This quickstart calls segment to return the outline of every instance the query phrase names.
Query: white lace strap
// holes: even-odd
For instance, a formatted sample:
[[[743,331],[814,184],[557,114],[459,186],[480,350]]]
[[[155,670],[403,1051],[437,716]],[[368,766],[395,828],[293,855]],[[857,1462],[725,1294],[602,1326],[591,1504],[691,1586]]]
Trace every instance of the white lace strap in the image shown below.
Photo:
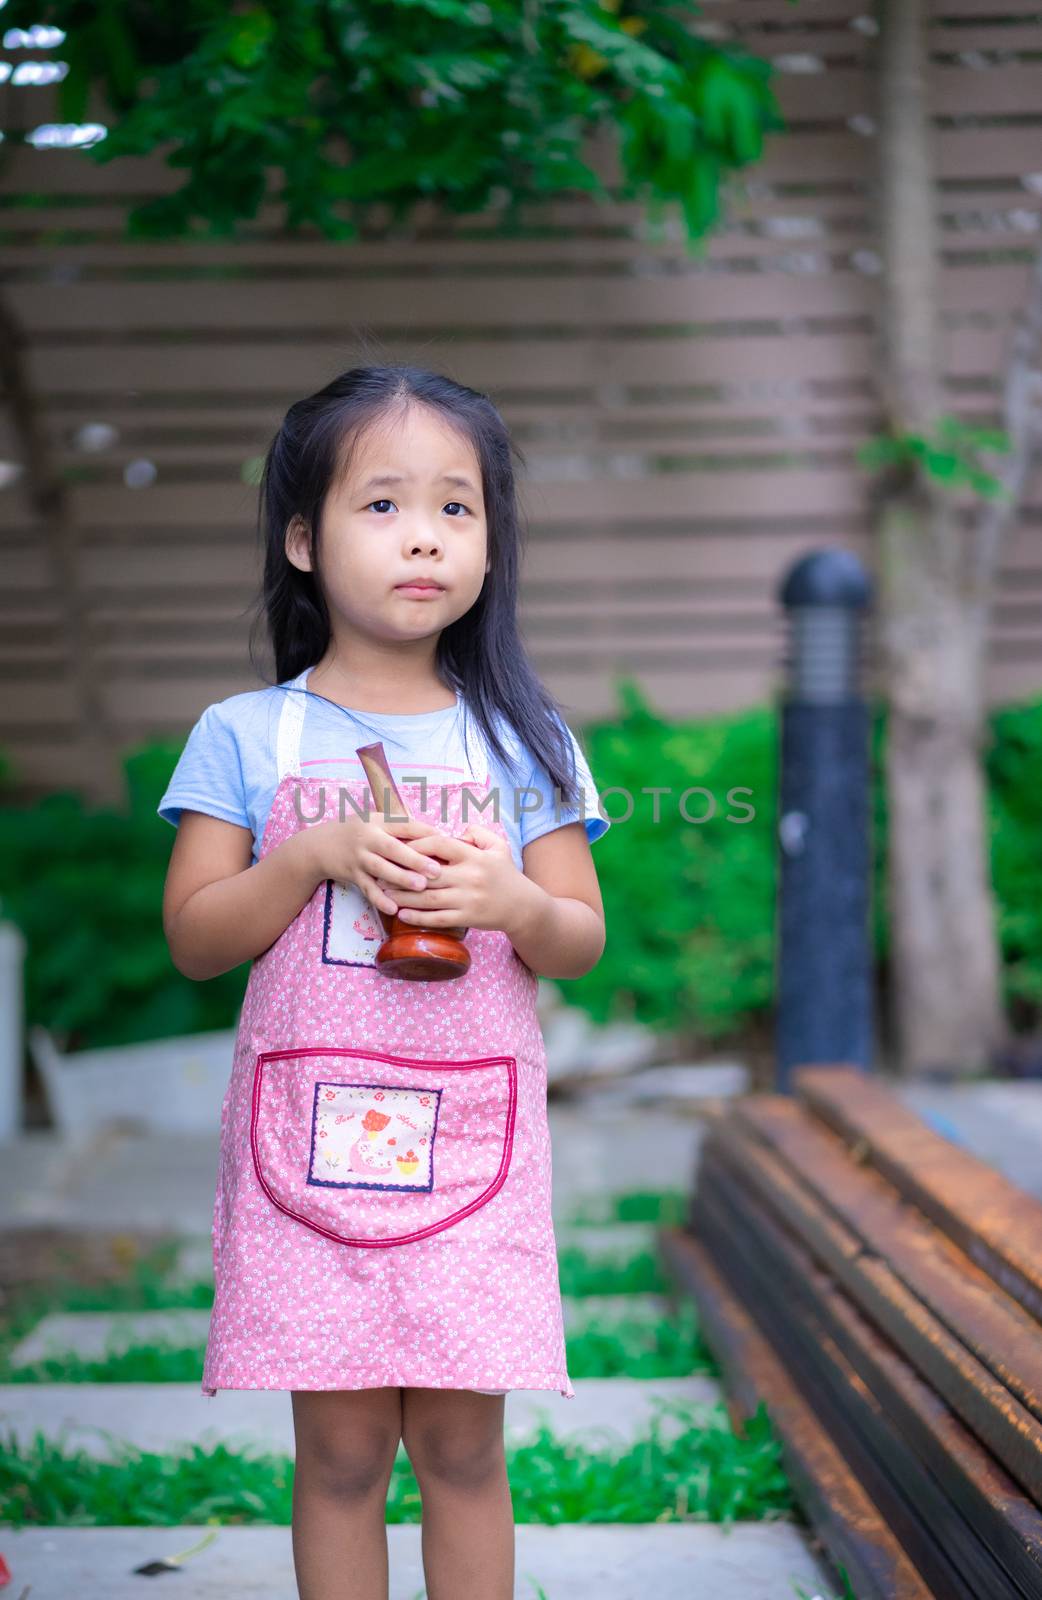
[[[283,703],[280,714],[276,748],[277,778],[280,783],[287,774],[299,775],[300,748],[306,705],[306,697],[302,691],[305,673],[301,673],[283,694]]]

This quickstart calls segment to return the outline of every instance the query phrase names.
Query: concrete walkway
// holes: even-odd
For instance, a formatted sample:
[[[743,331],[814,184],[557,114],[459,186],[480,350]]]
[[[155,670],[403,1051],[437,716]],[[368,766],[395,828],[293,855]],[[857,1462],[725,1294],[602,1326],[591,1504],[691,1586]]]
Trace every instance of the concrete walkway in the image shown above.
[[[798,1583],[809,1597],[832,1595],[799,1529],[789,1523],[743,1523],[726,1528],[712,1524],[516,1526],[515,1600],[563,1600],[733,1600],[796,1600]],[[132,1600],[153,1594],[157,1579],[133,1574],[134,1567],[188,1550],[212,1530],[201,1527],[0,1530],[0,1545],[15,1577],[11,1600],[19,1600],[22,1585],[31,1584],[29,1600]],[[187,1600],[296,1600],[289,1527],[221,1527],[211,1545],[186,1560],[181,1575],[169,1574],[170,1590]],[[424,1587],[419,1524],[388,1526],[390,1600],[422,1600]]]
[[[718,1600],[796,1600],[799,1584],[810,1597],[834,1594],[799,1525],[782,1520],[721,1526],[697,1523],[517,1525],[516,1595],[527,1600],[633,1600],[700,1593]],[[217,1160],[217,1138],[144,1138],[114,1129],[73,1150],[51,1134],[35,1132],[0,1151],[0,1226],[170,1232],[185,1238],[174,1276],[199,1281],[212,1273],[210,1231]],[[294,1455],[291,1397],[279,1391],[222,1391],[211,1400],[192,1384],[16,1384],[0,1387],[0,1436],[28,1444],[36,1433],[103,1458],[122,1442],[164,1452],[215,1444]],[[550,1106],[554,1156],[553,1208],[560,1250],[575,1247],[606,1266],[654,1249],[654,1228],[643,1223],[574,1227],[576,1213],[607,1222],[614,1193],[691,1189],[702,1132],[700,1122],[683,1110]],[[622,1452],[658,1419],[667,1440],[691,1424],[730,1428],[717,1381],[703,1376],[646,1380],[576,1379],[573,1400],[551,1391],[514,1391],[506,1397],[507,1442],[519,1444],[541,1427],[600,1452]],[[205,1534],[204,1528],[115,1528],[0,1530],[0,1548],[13,1571],[12,1600],[30,1584],[29,1600],[65,1600],[71,1594],[117,1600],[152,1592],[133,1566],[187,1549]],[[289,1527],[221,1527],[214,1542],[186,1563],[180,1589],[194,1600],[292,1600],[296,1594]],[[128,1340],[179,1327],[196,1343],[206,1336],[208,1311],[85,1315],[48,1319],[24,1340],[20,1356],[35,1359],[44,1346],[98,1350],[120,1325]],[[658,1295],[611,1295],[564,1299],[568,1330],[629,1318],[657,1319],[665,1303]],[[419,1526],[390,1526],[391,1600],[422,1600],[424,1590]]]

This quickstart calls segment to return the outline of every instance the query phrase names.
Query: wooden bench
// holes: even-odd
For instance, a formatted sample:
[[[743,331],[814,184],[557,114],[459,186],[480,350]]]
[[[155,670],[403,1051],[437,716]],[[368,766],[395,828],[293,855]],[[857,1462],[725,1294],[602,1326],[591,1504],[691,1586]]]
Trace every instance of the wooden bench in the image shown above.
[[[759,1095],[740,1099],[714,1117],[703,1145],[687,1228],[660,1229],[658,1243],[671,1270],[696,1298],[708,1340],[724,1370],[736,1422],[766,1403],[800,1501],[833,1561],[847,1573],[859,1600],[1042,1600],[1042,1205],[924,1123],[877,1080],[850,1067],[807,1067],[794,1075],[795,1096]]]

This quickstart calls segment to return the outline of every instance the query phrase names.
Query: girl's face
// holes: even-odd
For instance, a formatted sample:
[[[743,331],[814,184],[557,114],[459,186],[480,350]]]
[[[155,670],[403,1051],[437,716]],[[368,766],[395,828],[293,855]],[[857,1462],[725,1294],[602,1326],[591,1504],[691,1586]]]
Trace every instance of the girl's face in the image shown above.
[[[412,405],[402,414],[372,427],[360,440],[347,475],[329,491],[323,506],[319,574],[331,618],[366,636],[389,642],[417,640],[437,633],[466,613],[478,598],[488,569],[487,532],[479,461],[471,443],[425,407]],[[313,570],[306,528],[295,517],[286,533],[287,558],[302,570]]]

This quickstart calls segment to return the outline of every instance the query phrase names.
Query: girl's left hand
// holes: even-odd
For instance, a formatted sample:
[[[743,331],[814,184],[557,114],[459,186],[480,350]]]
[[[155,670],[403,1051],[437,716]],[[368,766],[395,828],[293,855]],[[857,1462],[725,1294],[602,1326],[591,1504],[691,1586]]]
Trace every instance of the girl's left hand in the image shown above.
[[[441,870],[426,889],[414,890],[380,884],[397,904],[401,920],[431,928],[460,926],[504,930],[509,920],[511,906],[516,902],[518,873],[508,841],[479,824],[470,824],[459,838],[437,832],[408,840],[411,850],[441,858]]]

